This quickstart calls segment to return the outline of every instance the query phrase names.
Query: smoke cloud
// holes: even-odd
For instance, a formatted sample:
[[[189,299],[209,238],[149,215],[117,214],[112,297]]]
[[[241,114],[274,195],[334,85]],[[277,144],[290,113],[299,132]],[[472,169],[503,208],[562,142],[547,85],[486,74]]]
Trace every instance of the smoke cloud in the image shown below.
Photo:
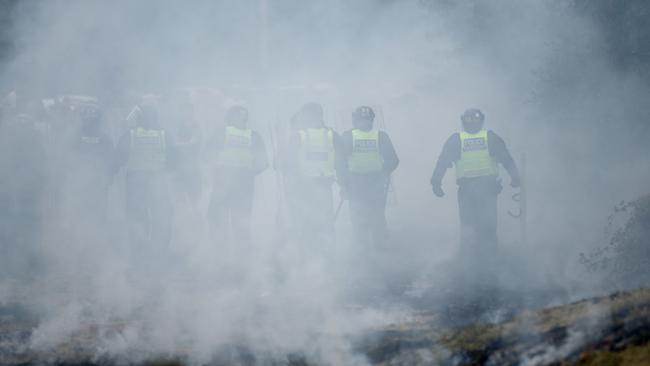
[[[196,363],[248,359],[261,364],[304,358],[325,364],[364,364],[368,361],[355,351],[352,340],[370,330],[407,318],[413,307],[442,308],[462,284],[449,280],[459,272],[453,259],[458,251],[459,224],[453,172],[449,170],[442,186],[447,195],[439,200],[432,194],[429,179],[445,140],[461,128],[459,117],[466,108],[479,108],[486,114],[486,127],[501,135],[521,169],[524,154],[527,195],[527,241],[522,242],[519,222],[506,213],[519,210],[507,174],[502,172],[504,190],[499,197],[499,246],[503,263],[498,285],[507,294],[537,294],[523,301],[532,307],[577,298],[602,289],[584,277],[577,254],[601,244],[609,210],[619,201],[637,198],[650,187],[647,135],[645,107],[650,91],[645,82],[612,61],[602,29],[572,1],[415,1],[368,0],[118,1],[52,1],[16,1],[4,5],[0,78],[6,107],[33,111],[35,132],[19,138],[9,133],[7,111],[1,126],[2,254],[1,302],[28,309],[36,324],[28,346],[42,353],[52,352],[79,336],[93,357],[128,362],[181,355]],[[181,120],[191,114],[200,128],[202,149],[223,125],[226,109],[240,103],[250,110],[250,126],[264,138],[271,161],[281,148],[290,118],[307,101],[323,104],[326,124],[341,132],[351,128],[351,112],[359,105],[374,106],[378,126],[389,134],[401,160],[388,193],[387,215],[392,237],[386,247],[364,247],[355,241],[346,204],[336,222],[336,242],[328,246],[286,240],[285,188],[272,166],[256,178],[250,244],[224,245],[211,239],[208,210],[212,181],[210,158],[200,158],[202,192],[194,204],[173,193],[172,241],[168,247],[135,248],[128,243],[124,170],[111,172],[105,219],[99,227],[85,221],[91,184],[81,184],[78,170],[84,156],[65,147],[79,119],[73,114],[57,113],[57,106],[68,103],[72,96],[92,96],[102,108],[102,130],[114,145],[129,128],[128,116],[145,97],[155,100],[161,121],[169,131],[180,131]]]

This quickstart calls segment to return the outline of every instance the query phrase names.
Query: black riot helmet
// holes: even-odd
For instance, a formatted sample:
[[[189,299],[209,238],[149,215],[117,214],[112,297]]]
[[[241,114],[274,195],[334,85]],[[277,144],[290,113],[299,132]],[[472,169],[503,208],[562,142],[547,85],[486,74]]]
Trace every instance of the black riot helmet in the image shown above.
[[[86,105],[88,106],[83,106],[80,110],[80,116],[82,121],[85,122],[93,122],[100,121],[102,116],[102,113],[100,109],[97,105]]]
[[[236,105],[229,108],[226,114],[226,124],[229,126],[233,126],[242,129],[246,128],[246,126],[248,119],[248,110],[244,107],[240,105]]]
[[[138,126],[146,129],[159,129],[160,127],[158,119],[158,113],[157,106],[152,102],[147,102],[139,104],[140,113],[136,121]]]
[[[311,102],[303,105],[299,113],[300,117],[300,122],[304,127],[309,128],[313,128],[322,127],[324,124],[324,114],[323,109],[321,104],[313,102]]]
[[[80,116],[82,124],[82,132],[89,134],[95,134],[99,132],[101,128],[102,113],[98,105],[88,105],[82,107],[80,111]]]
[[[478,109],[474,108],[470,108],[465,111],[461,116],[462,125],[464,130],[469,133],[477,133],[482,129],[485,118],[484,114]]]
[[[367,106],[360,106],[353,112],[352,117],[353,126],[362,130],[368,130],[372,129],[375,116],[375,113],[371,107]]]

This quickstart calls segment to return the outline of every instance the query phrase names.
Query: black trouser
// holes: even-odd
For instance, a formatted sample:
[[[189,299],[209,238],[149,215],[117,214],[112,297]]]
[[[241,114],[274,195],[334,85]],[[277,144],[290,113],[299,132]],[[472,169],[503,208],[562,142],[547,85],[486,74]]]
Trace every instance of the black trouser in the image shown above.
[[[332,190],[333,178],[297,178],[296,183],[293,187],[295,197],[295,210],[292,214],[293,225],[299,241],[306,245],[310,242],[317,246],[322,245],[331,246],[334,235],[333,218],[333,195]]]
[[[500,183],[493,177],[479,177],[481,178],[466,179],[459,181],[458,197],[461,233],[460,258],[466,267],[463,270],[471,283],[476,283],[484,281],[489,283],[493,282],[494,267],[498,249],[497,240],[497,197],[502,188]]]
[[[42,238],[43,222],[42,209],[39,192],[28,190],[24,194],[11,192],[8,197],[1,193],[0,204],[0,276],[17,276],[29,275],[37,269],[42,268],[40,261],[39,245]]]
[[[387,191],[387,179],[383,173],[368,175],[351,174],[349,178],[349,204],[351,221],[355,231],[357,239],[363,243],[372,243],[376,244],[384,242],[388,239],[388,232],[385,211]]]
[[[202,185],[201,179],[202,179],[199,165],[187,164],[179,166],[173,176],[174,189],[178,200],[179,199],[184,200],[188,199],[191,204],[196,205],[201,197]]]
[[[459,181],[458,196],[458,205],[460,216],[461,239],[460,252],[458,267],[461,281],[458,285],[461,297],[453,301],[466,305],[465,310],[475,315],[491,308],[499,298],[498,274],[497,215],[497,197],[502,188],[496,177],[479,177],[481,178],[464,179]]]
[[[128,172],[126,179],[127,216],[130,228],[129,233],[131,244],[150,253],[160,253],[160,248],[167,249],[172,236],[172,225],[173,209],[170,198],[167,175],[163,173],[133,172]]]
[[[254,191],[254,175],[240,176],[231,176],[225,172],[216,178],[213,187],[209,209],[210,228],[213,241],[237,245],[247,245],[250,240],[250,220],[252,212],[252,208]]]
[[[110,178],[102,170],[102,166],[98,164],[98,168],[91,168],[87,166],[82,166],[76,171],[69,174],[63,188],[63,201],[68,228],[73,239],[86,246],[92,247],[96,243],[104,239],[107,234],[106,230],[108,195]]]

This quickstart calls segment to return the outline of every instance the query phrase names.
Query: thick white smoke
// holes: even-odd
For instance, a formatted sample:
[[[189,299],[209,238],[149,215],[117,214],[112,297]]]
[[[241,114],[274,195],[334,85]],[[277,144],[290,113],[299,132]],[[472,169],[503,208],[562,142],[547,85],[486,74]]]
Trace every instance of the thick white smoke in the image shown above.
[[[76,167],[49,156],[48,194],[58,197],[45,199],[41,241],[34,250],[39,260],[16,271],[20,276],[1,278],[2,303],[19,303],[31,309],[40,319],[29,345],[39,351],[56,349],[76,336],[93,333],[91,351],[95,356],[134,361],[181,353],[200,363],[225,354],[255,358],[259,363],[299,355],[328,364],[364,363],[349,341],[366,330],[399,320],[407,309],[411,284],[445,279],[452,270],[444,263],[457,251],[458,217],[453,171],[449,171],[442,187],[448,195],[437,200],[430,191],[429,178],[445,139],[460,128],[459,116],[469,106],[484,110],[487,126],[504,138],[516,160],[527,155],[528,243],[520,243],[519,224],[505,213],[517,209],[507,175],[500,199],[500,245],[512,268],[503,275],[503,287],[515,291],[549,287],[573,291],[571,282],[577,275],[577,254],[600,240],[608,209],[619,200],[634,198],[650,186],[646,147],[616,123],[639,115],[631,112],[647,95],[642,86],[606,63],[599,30],[564,1],[514,1],[479,2],[359,0],[271,1],[20,1],[13,10],[16,56],[2,69],[2,80],[21,97],[39,100],[77,94],[97,96],[105,111],[103,128],[115,141],[124,132],[126,115],[143,94],[160,94],[161,118],[172,126],[181,99],[188,98],[206,139],[221,125],[227,105],[243,103],[250,109],[251,126],[263,136],[271,156],[282,142],[282,128],[304,102],[317,101],[324,105],[326,123],[340,132],[350,128],[350,112],[360,104],[372,105],[378,113],[376,123],[390,134],[402,162],[394,176],[387,212],[392,238],[390,248],[360,248],[353,240],[345,206],[337,223],[337,243],[330,248],[283,241],[281,186],[272,168],[257,178],[250,247],[225,248],[209,240],[206,212],[210,189],[209,162],[202,162],[204,191],[196,211],[176,200],[173,239],[164,262],[155,263],[127,245],[124,213],[124,173],[117,173],[110,187],[107,232],[86,232],[60,210],[68,198],[57,196],[57,184]],[[21,177],[2,170],[2,180],[15,180]],[[134,265],[143,271],[139,277],[129,273]]]

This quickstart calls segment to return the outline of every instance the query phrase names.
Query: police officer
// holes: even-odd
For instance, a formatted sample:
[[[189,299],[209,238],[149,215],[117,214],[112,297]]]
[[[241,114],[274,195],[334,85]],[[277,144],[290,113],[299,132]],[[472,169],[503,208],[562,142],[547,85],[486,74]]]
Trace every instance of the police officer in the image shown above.
[[[242,106],[233,106],[227,111],[225,128],[218,131],[208,144],[208,154],[214,159],[213,164],[214,169],[213,186],[209,210],[209,216],[213,240],[222,243],[229,243],[231,238],[234,244],[242,246],[249,242],[250,218],[252,211],[255,177],[268,167],[268,160],[264,143],[260,135],[248,127],[248,110]]]
[[[112,180],[114,164],[114,146],[109,136],[102,131],[102,114],[98,105],[89,104],[78,108],[81,125],[72,140],[72,145],[67,150],[67,166],[76,168],[70,170],[66,176],[65,188],[66,196],[65,202],[69,207],[70,218],[74,224],[75,232],[81,241],[87,243],[93,238],[101,238],[105,237],[103,230],[106,220],[108,190]]]
[[[297,234],[297,238],[304,243],[311,243],[317,246],[331,246],[334,232],[333,223],[333,197],[332,188],[336,178],[336,160],[340,146],[340,137],[335,131],[325,125],[322,106],[317,103],[307,103],[301,108],[296,117],[296,128],[290,137],[285,157],[287,182],[290,186],[290,193],[295,204],[291,214],[294,230]]]
[[[384,132],[373,128],[375,114],[372,108],[365,106],[359,106],[352,115],[353,128],[343,133],[341,147],[341,165],[339,179],[342,189],[342,194],[349,199],[350,216],[358,239],[364,242],[382,243],[388,239],[388,233],[385,212],[386,199],[390,176],[399,164],[399,160],[389,136]]]
[[[19,100],[17,107],[6,111],[5,120],[0,129],[0,176],[4,177],[0,190],[0,274],[4,276],[19,276],[30,275],[43,266],[37,251],[43,235],[44,208],[47,197],[47,185],[49,178],[47,152],[45,146],[45,136],[36,127],[39,108],[37,102]]]
[[[168,174],[173,162],[173,145],[166,131],[160,126],[156,106],[151,102],[146,102],[136,108],[135,118],[135,126],[127,131],[121,138],[117,147],[117,166],[126,166],[126,199],[127,217],[130,228],[129,233],[132,244],[137,245],[148,254],[154,255],[159,254],[159,248],[166,248],[171,239],[173,210],[170,197]]]
[[[501,192],[502,187],[498,178],[498,164],[502,165],[511,176],[511,187],[519,187],[520,181],[518,170],[502,138],[492,131],[483,129],[485,116],[479,109],[467,109],[461,117],[462,125],[462,132],[451,135],[444,145],[431,178],[432,192],[439,197],[445,196],[440,185],[447,169],[454,165],[456,169],[456,181],[458,185],[458,199],[461,227],[461,257],[469,256],[475,258],[487,258],[495,254],[497,247],[497,195]]]
[[[296,216],[299,211],[300,202],[298,202],[299,196],[296,192],[297,180],[297,161],[296,157],[298,153],[299,139],[299,131],[302,127],[301,109],[292,115],[286,125],[280,124],[275,126],[274,135],[277,140],[273,147],[274,153],[273,167],[279,174],[277,183],[280,191],[279,193],[278,208],[276,215],[276,223],[281,229],[280,233],[281,237],[287,234],[292,237],[299,235],[299,225],[296,224]]]
[[[176,126],[172,139],[175,147],[174,151],[176,155],[175,160],[173,179],[177,199],[183,202],[188,202],[193,209],[196,209],[202,191],[201,182],[200,155],[202,142],[200,126],[196,120],[194,112],[193,105],[188,101],[179,106],[180,110],[174,122]]]

